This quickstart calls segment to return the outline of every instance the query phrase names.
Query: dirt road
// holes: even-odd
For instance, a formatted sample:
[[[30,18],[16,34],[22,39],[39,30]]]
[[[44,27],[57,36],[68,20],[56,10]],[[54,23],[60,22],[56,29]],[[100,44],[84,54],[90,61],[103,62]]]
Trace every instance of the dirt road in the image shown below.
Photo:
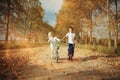
[[[68,61],[67,58],[67,48],[66,46],[62,46],[60,49],[59,54],[60,59],[58,64],[57,62],[56,64],[55,60],[51,60],[50,57],[50,53],[49,46],[45,46],[43,47],[33,48],[29,50],[28,49],[28,53],[32,53],[28,56],[30,57],[30,61],[28,63],[26,67],[22,72],[23,74],[21,76],[23,80],[120,80],[120,56],[113,56],[105,54],[102,54],[88,50],[81,49],[77,48],[75,49],[75,53],[73,61]]]

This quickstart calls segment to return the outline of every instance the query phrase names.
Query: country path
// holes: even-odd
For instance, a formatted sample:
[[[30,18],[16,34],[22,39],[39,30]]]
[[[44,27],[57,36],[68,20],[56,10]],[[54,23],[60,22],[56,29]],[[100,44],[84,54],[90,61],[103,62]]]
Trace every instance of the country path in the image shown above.
[[[55,60],[51,60],[50,57],[50,52],[48,44],[47,46],[26,49],[27,52],[30,53],[29,56],[30,59],[24,70],[21,72],[24,73],[20,75],[21,79],[26,80],[120,80],[120,76],[119,78],[120,72],[120,56],[111,55],[105,54],[101,54],[96,52],[90,51],[92,50],[81,49],[77,47],[75,49],[75,53],[73,61],[68,61],[67,58],[67,46],[61,46],[59,52],[60,59],[58,64],[57,62],[56,64]]]

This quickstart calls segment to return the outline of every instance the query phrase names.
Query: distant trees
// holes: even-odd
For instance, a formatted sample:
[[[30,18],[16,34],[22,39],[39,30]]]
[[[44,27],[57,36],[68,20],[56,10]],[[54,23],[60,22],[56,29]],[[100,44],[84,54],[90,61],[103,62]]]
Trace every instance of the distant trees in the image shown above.
[[[5,33],[6,37],[5,35],[5,40],[6,44],[8,41],[9,27],[10,18],[9,20],[10,16],[11,7],[10,9],[11,1],[12,0],[1,0],[0,3],[1,7],[0,5],[0,16],[2,20],[1,21],[1,25],[2,23],[6,23],[6,25],[5,30],[6,28]],[[3,18],[4,16],[4,20]]]
[[[117,4],[117,0],[114,0],[115,6],[115,21],[114,34],[114,47],[117,48],[118,44],[118,11]]]
[[[59,14],[58,15],[56,27],[55,29],[60,33],[60,36],[66,34],[63,32],[66,32],[69,25],[74,25],[75,32],[78,34],[79,34],[79,38],[85,43],[92,43],[96,41],[92,41],[96,39],[97,43],[101,40],[103,39],[105,41],[102,41],[103,44],[108,46],[111,47],[113,39],[114,41],[114,46],[118,47],[117,46],[118,42],[118,25],[117,18],[118,20],[117,12],[118,14],[117,4],[119,3],[115,2],[118,0],[76,0],[64,0],[64,2],[61,10]],[[115,14],[117,16],[114,16],[114,12]],[[60,32],[61,30],[63,31],[62,33]],[[115,23],[116,25],[112,25]],[[114,31],[112,30],[110,29],[114,29]],[[102,34],[102,37],[98,37],[101,36]],[[96,30],[99,29],[99,31]],[[111,35],[115,34],[114,35],[114,36]],[[100,33],[103,32],[105,33]],[[116,4],[113,4],[114,3]],[[115,19],[115,22],[114,21]],[[115,26],[117,27],[114,27]]]
[[[6,20],[6,34],[5,39],[6,43],[8,43],[8,39],[9,29],[10,15],[10,10],[11,10],[10,6],[11,4],[11,0],[8,0],[7,3],[7,7]]]
[[[41,38],[45,39],[45,37],[44,36],[40,36],[44,33],[46,37],[47,33],[47,32],[53,29],[52,28],[52,27],[46,23],[45,22],[44,23],[42,19],[44,15],[44,11],[41,6],[41,2],[40,4],[39,0],[0,0],[0,5],[1,3],[0,10],[1,10],[0,13],[1,14],[0,17],[3,17],[1,18],[0,19],[0,20],[6,23],[6,27],[4,31],[5,35],[5,42],[7,43],[9,39],[9,35],[12,34],[16,35],[16,39],[18,36],[19,38],[19,36],[15,34],[20,34],[22,36],[23,40],[31,42],[36,42],[36,39],[40,40]],[[49,28],[49,30],[46,30],[47,29]],[[47,26],[48,28],[45,27]],[[2,28],[1,26],[0,28]],[[47,31],[46,33],[45,31],[46,31]],[[38,42],[40,42],[39,40]]]
[[[109,0],[107,0],[107,12],[106,10],[107,14],[107,20],[108,22],[107,27],[108,31],[107,29],[108,33],[108,47],[111,47],[112,43],[111,45],[111,32],[110,19],[110,11]]]

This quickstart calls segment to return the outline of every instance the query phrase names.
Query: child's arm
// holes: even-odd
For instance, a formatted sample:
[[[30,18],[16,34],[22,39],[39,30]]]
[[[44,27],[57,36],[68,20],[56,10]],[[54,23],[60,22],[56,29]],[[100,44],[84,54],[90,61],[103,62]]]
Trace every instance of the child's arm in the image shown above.
[[[57,41],[61,41],[59,38],[55,37],[55,38]]]
[[[62,39],[62,42],[66,37],[65,35]]]
[[[62,41],[68,36],[68,32],[62,39]]]
[[[74,40],[76,44],[77,40],[76,35],[74,39]]]
[[[50,39],[48,39],[47,43],[50,43]]]

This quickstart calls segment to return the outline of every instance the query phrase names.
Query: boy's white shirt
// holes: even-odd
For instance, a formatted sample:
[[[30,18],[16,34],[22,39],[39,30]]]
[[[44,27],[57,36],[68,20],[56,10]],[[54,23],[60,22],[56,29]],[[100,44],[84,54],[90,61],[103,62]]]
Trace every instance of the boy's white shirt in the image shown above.
[[[55,40],[59,41],[61,40],[56,37],[49,37],[48,43],[49,42],[50,42],[50,46],[53,50],[53,44],[55,41]]]
[[[74,42],[75,40],[75,33],[69,33],[71,32],[68,33],[64,36],[68,37],[68,43],[72,44],[76,43]]]

